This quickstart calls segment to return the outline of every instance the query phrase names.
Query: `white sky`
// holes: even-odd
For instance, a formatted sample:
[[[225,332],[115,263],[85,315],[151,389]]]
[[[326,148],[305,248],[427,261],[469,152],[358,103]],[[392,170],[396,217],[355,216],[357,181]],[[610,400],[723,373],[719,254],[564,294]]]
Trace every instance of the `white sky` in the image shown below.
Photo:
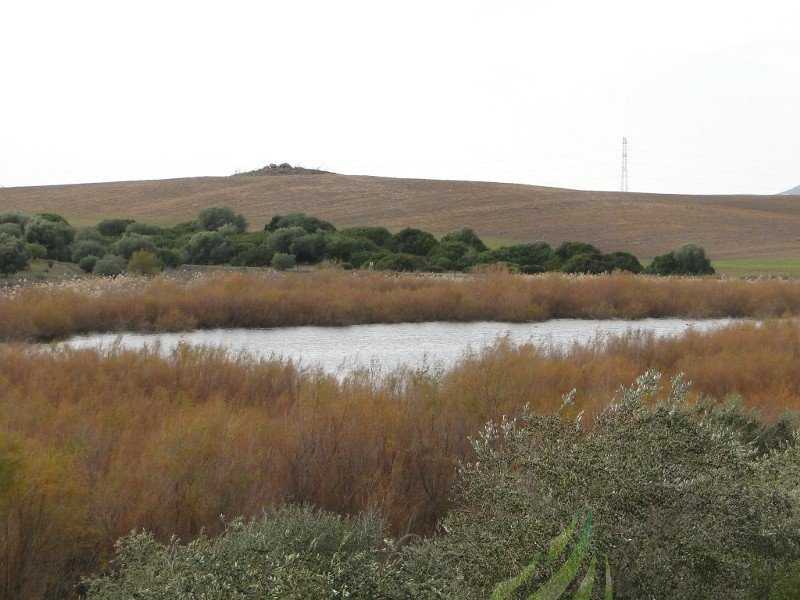
[[[136,2],[2,0],[0,16],[0,185],[9,186],[230,174],[280,161],[352,174],[501,181],[590,189],[620,189],[621,137],[628,137],[630,191],[705,193],[775,193],[800,184],[800,1],[764,0],[758,2],[513,0],[400,2],[373,1],[189,2],[140,0]]]

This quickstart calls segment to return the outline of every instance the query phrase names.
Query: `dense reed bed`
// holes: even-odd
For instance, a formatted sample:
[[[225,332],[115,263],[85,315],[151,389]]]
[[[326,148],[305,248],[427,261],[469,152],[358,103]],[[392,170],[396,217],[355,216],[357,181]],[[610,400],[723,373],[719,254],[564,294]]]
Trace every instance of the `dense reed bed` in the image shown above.
[[[690,333],[678,339],[657,339],[642,335],[602,341],[558,352],[500,342],[483,351],[466,355],[448,372],[399,371],[382,377],[365,370],[342,379],[283,363],[228,355],[222,350],[180,348],[166,357],[154,351],[37,350],[15,345],[0,348],[0,598],[68,595],[79,574],[103,569],[114,540],[134,529],[145,528],[164,541],[174,534],[187,541],[202,531],[219,533],[225,517],[258,515],[264,508],[287,502],[306,502],[347,515],[373,508],[381,511],[395,533],[430,533],[447,508],[459,461],[473,458],[468,439],[489,419],[518,414],[526,402],[534,412],[551,413],[559,407],[563,393],[578,388],[573,410],[592,415],[622,386],[649,368],[671,375],[682,370],[695,384],[697,393],[721,398],[734,393],[771,420],[800,405],[800,325],[786,321],[738,325],[706,334]],[[135,295],[169,285],[146,283]],[[613,279],[588,280],[588,285],[617,284]]]
[[[355,323],[494,320],[503,321],[532,321],[563,317],[582,318],[637,318],[671,316],[704,317],[732,316],[777,317],[800,314],[800,280],[764,280],[652,278],[621,274],[598,276],[547,275],[528,277],[499,273],[458,277],[409,276],[324,269],[308,273],[265,272],[192,276],[182,279],[122,277],[115,280],[89,279],[58,284],[20,286],[0,292],[0,340],[54,339],[89,331],[148,330],[164,331],[219,327],[268,327],[294,325],[343,325]]]

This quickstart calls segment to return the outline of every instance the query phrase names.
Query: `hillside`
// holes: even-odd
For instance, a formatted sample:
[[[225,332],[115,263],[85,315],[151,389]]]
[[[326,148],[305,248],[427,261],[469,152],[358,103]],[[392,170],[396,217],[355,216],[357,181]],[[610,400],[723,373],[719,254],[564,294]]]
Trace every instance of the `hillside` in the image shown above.
[[[798,185],[793,188],[780,193],[779,195],[800,195],[800,185]]]
[[[703,244],[712,258],[759,257],[800,255],[800,210],[793,196],[702,196],[578,191],[525,185],[478,182],[423,180],[325,174],[286,174],[276,177],[250,175],[0,189],[0,212],[11,210],[29,213],[44,211],[61,213],[75,224],[90,224],[110,216],[123,216],[157,224],[172,224],[193,218],[203,207],[227,203],[248,217],[253,227],[261,227],[273,214],[301,211],[332,221],[336,225],[377,224],[397,229],[412,225],[440,234],[468,224],[489,241],[547,241],[553,244],[566,240],[586,240],[605,250],[626,250],[646,259],[690,240]]]

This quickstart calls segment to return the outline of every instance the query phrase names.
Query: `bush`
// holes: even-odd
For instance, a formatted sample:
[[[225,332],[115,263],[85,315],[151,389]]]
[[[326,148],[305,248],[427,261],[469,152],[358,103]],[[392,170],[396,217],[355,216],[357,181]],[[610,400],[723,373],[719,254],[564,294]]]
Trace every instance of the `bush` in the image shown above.
[[[637,257],[632,254],[626,252],[616,251],[606,256],[610,259],[614,269],[628,271],[634,273],[639,273],[643,271],[643,268]]]
[[[131,222],[125,229],[125,233],[129,234],[133,233],[146,236],[162,235],[164,233],[164,229],[160,227],[143,223]]]
[[[426,261],[423,257],[402,253],[392,253],[382,258],[375,263],[374,267],[379,270],[402,271],[416,271],[423,270],[427,265]]]
[[[80,263],[81,259],[88,256],[93,256],[97,258],[104,256],[107,252],[106,247],[97,241],[85,240],[73,244],[71,248],[71,258],[73,263]]]
[[[4,212],[0,214],[0,224],[12,223],[16,223],[23,231],[30,218],[29,216],[20,213],[10,212]]]
[[[265,227],[265,231],[272,232],[282,229],[299,227],[305,230],[306,233],[329,232],[335,231],[335,227],[329,222],[299,212],[286,215],[275,215]]]
[[[483,252],[488,250],[488,248],[477,235],[471,227],[465,227],[461,229],[450,233],[442,237],[442,242],[462,242],[477,252]]]
[[[660,390],[658,373],[647,373],[630,389],[622,390],[619,400],[600,412],[593,427],[586,429],[570,418],[524,414],[516,421],[489,424],[473,443],[476,461],[463,469],[454,493],[457,503],[443,522],[444,536],[407,548],[404,570],[457,598],[487,598],[496,583],[519,573],[536,553],[568,523],[572,515],[592,508],[595,516],[593,535],[598,549],[607,554],[614,574],[614,593],[620,598],[763,598],[752,565],[792,565],[800,556],[798,543],[796,477],[786,475],[800,467],[800,452],[793,430],[775,437],[772,426],[762,424],[736,405],[688,404],[689,388],[679,376],[673,380],[667,402],[652,405]],[[776,440],[759,449],[755,441],[763,437]]]
[[[373,252],[377,251],[379,247],[371,240],[364,238],[357,238],[340,235],[332,235],[327,236],[328,244],[326,251],[326,257],[332,259],[342,261],[349,261],[356,252]]]
[[[32,258],[37,259],[42,259],[46,258],[47,254],[47,248],[40,244],[36,243],[27,243],[26,246]]]
[[[563,264],[561,270],[566,273],[600,274],[600,273],[612,271],[614,267],[612,261],[606,256],[599,253],[587,253],[574,255]]]
[[[18,238],[22,238],[23,234],[22,228],[19,224],[11,222],[13,223],[0,223],[0,234],[6,234]]]
[[[94,272],[93,271],[99,258],[97,256],[89,255],[85,256],[78,261],[78,266],[84,271],[88,273]]]
[[[292,254],[279,253],[275,253],[272,258],[270,263],[272,267],[278,270],[284,270],[289,269],[295,267],[296,263],[296,257]]]
[[[292,239],[290,247],[290,252],[295,255],[298,261],[305,263],[315,263],[319,262],[325,257],[328,247],[328,242],[327,237],[321,234],[309,234]]]
[[[47,250],[47,257],[56,260],[68,261],[70,257],[70,245],[74,238],[74,229],[64,222],[52,220],[42,215],[37,215],[28,222],[25,228],[25,240],[30,243],[37,243],[43,245]]]
[[[427,232],[412,228],[406,228],[393,235],[389,243],[389,248],[396,253],[420,256],[426,256],[437,245],[437,241],[433,235]]]
[[[0,274],[6,276],[23,269],[27,266],[30,255],[25,243],[19,238],[8,234],[0,232]]]
[[[428,255],[428,259],[431,264],[438,262],[442,259],[446,259],[451,264],[453,269],[462,269],[466,264],[465,257],[472,251],[472,247],[461,241],[442,241],[431,250]],[[461,265],[462,261],[465,264]]]
[[[128,263],[127,267],[128,271],[134,273],[142,275],[151,276],[156,275],[162,271],[163,266],[155,253],[144,250],[140,250],[133,253]]]
[[[129,225],[136,222],[130,219],[121,219],[114,218],[102,220],[97,226],[97,230],[104,236],[109,237],[116,237],[120,236],[124,233]]]
[[[349,262],[356,268],[360,268],[369,267],[371,262],[373,265],[391,253],[387,250],[382,248],[376,251],[357,251],[352,254]]]
[[[74,242],[89,241],[94,241],[106,246],[108,243],[108,239],[103,235],[100,232],[96,227],[80,227],[75,230]]]
[[[147,236],[135,233],[126,233],[113,245],[114,253],[126,259],[130,259],[134,252],[142,250],[154,253],[157,251],[153,240]]]
[[[288,254],[291,250],[291,243],[297,238],[307,235],[307,231],[303,227],[294,226],[287,228],[280,228],[271,233],[266,240],[267,247],[274,252]]]
[[[134,534],[117,542],[112,573],[86,581],[87,598],[96,600],[141,597],[172,597],[166,590],[176,590],[174,597],[221,598],[348,598],[368,600],[396,596],[391,590],[402,588],[392,583],[393,564],[387,563],[381,518],[371,514],[346,518],[304,507],[288,507],[268,513],[257,521],[234,520],[217,538],[201,537],[188,545],[181,545],[175,540],[164,546],[147,533]]]
[[[529,244],[518,244],[501,247],[490,251],[482,252],[475,256],[474,262],[478,264],[506,263],[521,269],[529,268],[538,273],[538,269],[547,270],[547,265],[552,253],[552,249],[548,243],[539,241]]]
[[[660,275],[699,275],[714,274],[714,270],[706,256],[703,247],[693,243],[688,243],[667,254],[654,257],[645,272]]]
[[[178,249],[161,247],[157,249],[157,254],[158,258],[164,267],[173,268],[184,264],[186,257],[185,253],[181,250]]]
[[[388,247],[392,234],[384,227],[361,226],[359,227],[350,227],[339,230],[340,235],[348,238],[369,240],[378,247]]]
[[[234,248],[230,240],[216,231],[201,231],[192,236],[185,249],[187,254],[187,261],[192,264],[198,264],[213,265],[224,264],[230,261],[234,253]]]
[[[233,225],[239,233],[247,230],[247,219],[241,214],[236,213],[230,206],[222,205],[204,209],[199,214],[195,222],[195,226],[198,231],[216,231],[221,227],[228,224]]]
[[[263,244],[249,247],[236,256],[232,262],[232,264],[240,266],[257,267],[263,267],[270,266],[274,252],[265,245]]]
[[[97,275],[106,276],[116,276],[125,272],[127,263],[124,258],[113,254],[107,253],[106,255],[96,261],[95,265],[92,272]]]

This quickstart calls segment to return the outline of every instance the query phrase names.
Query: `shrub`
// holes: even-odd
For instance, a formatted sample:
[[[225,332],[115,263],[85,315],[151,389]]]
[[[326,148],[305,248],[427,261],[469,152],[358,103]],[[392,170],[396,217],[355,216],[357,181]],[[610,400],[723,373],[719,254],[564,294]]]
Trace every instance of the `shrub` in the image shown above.
[[[119,255],[126,259],[130,259],[134,252],[142,250],[155,253],[156,247],[152,239],[147,236],[135,233],[125,233],[113,246],[115,254]]]
[[[164,546],[147,533],[134,534],[117,542],[112,574],[86,581],[87,597],[95,600],[140,597],[144,590],[153,590],[159,598],[169,590],[181,590],[174,597],[229,598],[340,598],[366,599],[390,597],[392,564],[385,561],[386,552],[381,519],[372,514],[346,518],[304,507],[288,507],[268,513],[257,521],[234,520],[217,538],[201,537],[188,545],[181,545],[175,540]]]
[[[422,257],[403,253],[392,253],[382,258],[375,263],[374,267],[379,270],[402,271],[416,271],[424,269],[427,264],[426,260]]]
[[[29,216],[20,213],[10,212],[4,212],[0,214],[0,223],[4,224],[7,223],[15,223],[20,226],[23,231],[30,218]]]
[[[23,269],[27,266],[30,255],[25,243],[19,238],[8,234],[0,232],[0,274],[6,276]]]
[[[563,264],[561,270],[566,273],[574,273],[597,274],[612,271],[614,267],[612,261],[606,256],[599,253],[587,253],[574,255]]]
[[[369,267],[371,263],[376,263],[391,253],[386,249],[382,248],[376,251],[357,251],[352,254],[349,262],[356,268]]]
[[[97,226],[97,230],[104,236],[109,237],[117,237],[122,235],[130,224],[134,223],[135,221],[128,219],[123,219],[114,218],[102,220]]]
[[[69,260],[70,256],[69,247],[74,238],[74,229],[64,222],[49,219],[41,215],[37,215],[28,222],[25,228],[25,238],[27,242],[40,244],[47,248],[47,257],[56,260]]]
[[[104,246],[108,244],[108,239],[95,227],[80,227],[75,230],[74,242],[89,241],[97,242],[104,245]]]
[[[642,272],[643,268],[637,257],[632,254],[625,252],[617,251],[606,255],[611,261],[614,269],[628,271],[634,273],[638,273]]]
[[[247,219],[241,214],[236,213],[230,206],[221,205],[204,209],[199,214],[195,222],[196,229],[200,231],[216,231],[221,227],[227,224],[233,225],[237,231],[242,232],[246,231],[247,227]]]
[[[123,257],[108,253],[97,260],[92,272],[95,274],[103,276],[116,276],[125,272],[127,263]]]
[[[280,228],[271,233],[266,240],[267,247],[274,252],[285,253],[290,253],[292,242],[297,238],[307,235],[307,231],[303,227],[294,226],[287,228]]]
[[[328,242],[327,237],[321,234],[308,234],[293,239],[290,246],[290,252],[295,255],[298,261],[306,263],[316,263],[320,261],[325,257],[328,247]]]
[[[282,229],[299,227],[305,230],[306,233],[329,232],[335,231],[335,227],[329,222],[299,212],[286,215],[275,215],[265,227],[265,231],[272,232]]]
[[[278,270],[284,270],[289,269],[294,267],[296,263],[296,257],[292,254],[279,253],[275,253],[272,258],[270,263],[272,267]]]
[[[78,261],[78,266],[84,271],[88,273],[94,272],[93,271],[99,258],[97,256],[89,255],[85,256]]]
[[[433,248],[428,254],[428,260],[433,264],[439,259],[446,259],[455,266],[463,260],[472,249],[472,247],[461,241],[442,241]]]
[[[157,249],[157,254],[158,258],[164,267],[173,268],[184,264],[186,257],[185,253],[181,250],[173,248],[167,248],[161,247]]]
[[[258,267],[264,267],[269,266],[275,253],[264,244],[259,245],[250,246],[235,257],[233,264],[241,266]]]
[[[185,249],[187,254],[187,261],[192,264],[200,264],[211,265],[224,264],[230,261],[234,253],[234,249],[230,240],[216,231],[201,231],[192,236]]]
[[[596,517],[593,531],[598,548],[606,552],[615,575],[614,592],[622,598],[755,598],[756,579],[750,564],[788,564],[800,558],[796,515],[800,504],[795,491],[796,480],[786,474],[800,467],[800,452],[793,432],[758,452],[753,442],[763,435],[771,437],[769,425],[755,425],[752,417],[738,407],[687,403],[689,388],[679,376],[673,379],[667,401],[652,405],[660,390],[658,374],[648,373],[599,414],[592,428],[558,415],[550,417],[525,413],[516,421],[491,422],[473,443],[477,460],[463,469],[454,493],[458,503],[443,522],[444,536],[407,548],[408,561],[404,569],[459,598],[486,598],[495,584],[519,573],[528,564],[531,554],[545,550],[544,542],[556,535],[575,512],[592,509]]]
[[[412,228],[406,228],[393,235],[389,243],[389,248],[396,253],[420,256],[426,256],[437,245],[437,241],[433,235],[427,232]]]
[[[160,227],[143,223],[130,222],[125,229],[125,233],[129,234],[133,233],[146,236],[152,236],[164,234],[164,229]]]
[[[16,223],[11,222],[9,223],[0,223],[0,234],[6,234],[18,238],[22,238],[23,234],[22,226]]]
[[[450,233],[442,237],[442,242],[462,242],[477,252],[483,252],[489,249],[477,235],[471,227],[465,227],[461,229]]]
[[[393,235],[385,227],[363,226],[346,228],[339,230],[340,235],[349,238],[369,240],[378,247],[387,247]]]
[[[81,259],[88,256],[93,256],[97,258],[104,256],[107,252],[106,247],[97,241],[85,240],[73,244],[71,248],[71,258],[73,263],[80,263]]]
[[[26,246],[32,258],[37,259],[42,259],[46,258],[47,254],[47,248],[40,244],[36,243],[27,243]]]
[[[331,235],[327,237],[328,243],[326,251],[326,257],[332,259],[342,261],[349,261],[356,252],[373,252],[377,251],[379,247],[372,241],[366,238],[357,238],[340,235]]]
[[[697,275],[714,274],[714,270],[706,256],[703,247],[693,243],[688,243],[667,254],[654,257],[646,271],[653,274],[662,275]]]
[[[152,276],[161,272],[163,268],[162,264],[155,253],[145,250],[139,250],[134,252],[129,261],[127,267],[128,271],[134,273],[148,276]]]
[[[517,244],[501,247],[490,251],[482,252],[475,256],[474,263],[479,264],[506,263],[514,265],[520,269],[526,268],[547,270],[546,266],[551,256],[552,249],[548,243],[539,241],[529,244]]]
[[[697,244],[693,243],[687,243],[673,251],[674,259],[677,267],[682,274],[714,274],[714,270],[706,256],[704,248]]]

